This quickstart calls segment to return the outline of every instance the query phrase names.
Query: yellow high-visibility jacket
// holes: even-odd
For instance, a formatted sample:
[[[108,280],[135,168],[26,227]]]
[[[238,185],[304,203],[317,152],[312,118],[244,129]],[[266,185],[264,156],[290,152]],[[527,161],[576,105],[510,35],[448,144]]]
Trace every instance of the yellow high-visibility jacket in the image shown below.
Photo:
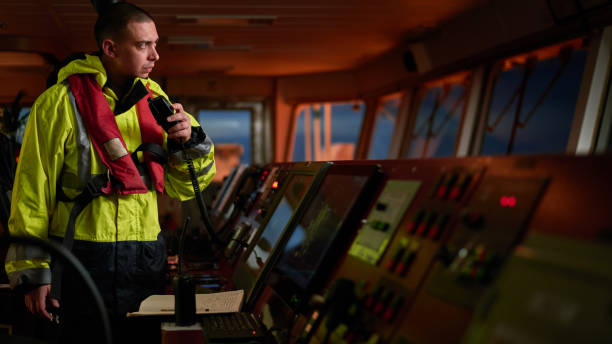
[[[81,59],[74,60],[60,70],[57,83],[45,91],[32,105],[20,154],[12,196],[9,229],[11,236],[32,236],[44,239],[63,238],[73,203],[58,200],[58,186],[70,198],[76,198],[92,175],[107,174],[106,166],[102,163],[85,130],[67,80],[71,74],[92,73],[107,99],[129,152],[136,150],[142,143],[135,103],[147,95],[147,86],[155,96],[167,96],[158,84],[149,79],[135,78],[131,91],[120,101],[110,88],[104,87],[108,77],[98,56],[83,55]],[[151,293],[152,284],[159,282],[158,276],[165,266],[164,244],[157,238],[160,232],[156,191],[150,191],[145,194],[117,195],[104,195],[94,199],[77,218],[73,252],[89,270],[106,300],[114,300],[118,303],[113,305],[119,312],[132,311],[146,295]],[[50,255],[35,248],[11,245],[4,265],[12,287],[26,284],[35,286],[50,283]],[[215,173],[213,143],[192,116],[192,137],[186,150],[193,160],[201,188],[209,185]],[[187,200],[195,197],[183,151],[170,154],[164,175],[166,192],[171,197]],[[167,136],[164,130],[163,135],[165,149]]]

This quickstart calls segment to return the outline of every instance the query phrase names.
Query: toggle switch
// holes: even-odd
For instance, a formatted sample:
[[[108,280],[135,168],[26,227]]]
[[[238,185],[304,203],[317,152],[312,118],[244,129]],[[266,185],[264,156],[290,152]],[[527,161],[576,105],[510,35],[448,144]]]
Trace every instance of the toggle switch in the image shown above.
[[[375,305],[373,310],[375,314],[381,314],[381,313],[385,308],[393,297],[393,293],[389,290],[384,290],[379,299]]]
[[[404,298],[400,295],[396,295],[391,302],[389,307],[387,307],[387,308],[383,314],[383,319],[387,322],[392,322],[399,311],[404,302]]]
[[[446,198],[451,189],[453,188],[458,178],[458,174],[457,173],[453,173],[446,177],[446,178],[444,182],[439,186],[437,191],[436,192],[436,198],[442,199]]]
[[[434,222],[437,217],[437,213],[436,213],[432,211],[425,216],[425,220],[419,224],[417,228],[416,235],[425,236],[430,227]]]
[[[420,209],[414,216],[411,220],[406,227],[406,231],[409,233],[412,233],[422,220],[426,212],[424,209]]]
[[[444,228],[448,222],[448,221],[450,217],[448,214],[444,214],[439,217],[435,223],[430,229],[427,235],[429,239],[433,240],[437,240],[439,239]]]
[[[453,186],[449,193],[448,198],[450,200],[460,200],[467,188],[470,184],[473,178],[471,174],[463,174],[459,179],[457,183],[457,185]]]
[[[401,247],[397,249],[393,255],[392,259],[388,262],[387,267],[388,271],[393,271],[396,267],[400,260],[404,254],[405,250],[405,247]]]
[[[373,293],[366,297],[365,303],[364,304],[365,308],[369,309],[375,305],[378,300],[378,299],[383,291],[383,289],[382,285],[378,285],[375,289]]]

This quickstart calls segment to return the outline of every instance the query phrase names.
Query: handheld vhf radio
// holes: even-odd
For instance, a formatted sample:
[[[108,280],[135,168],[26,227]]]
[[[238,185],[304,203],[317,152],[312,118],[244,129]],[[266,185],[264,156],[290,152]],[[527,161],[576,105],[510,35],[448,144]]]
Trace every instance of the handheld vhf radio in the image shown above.
[[[155,98],[148,98],[149,107],[156,121],[166,132],[172,127],[178,123],[177,121],[171,122],[166,121],[168,117],[174,114],[174,109],[166,98],[160,96]]]

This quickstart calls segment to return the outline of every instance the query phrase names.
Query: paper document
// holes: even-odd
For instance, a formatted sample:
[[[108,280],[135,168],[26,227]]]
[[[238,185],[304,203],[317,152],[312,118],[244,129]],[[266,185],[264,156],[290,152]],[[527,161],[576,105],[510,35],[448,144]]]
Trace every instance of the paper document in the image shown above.
[[[205,314],[226,313],[239,312],[243,302],[244,290],[236,290],[232,291],[203,294],[196,294],[196,314]],[[174,315],[174,295],[151,295],[142,301],[138,312],[128,313],[127,316],[167,315]]]

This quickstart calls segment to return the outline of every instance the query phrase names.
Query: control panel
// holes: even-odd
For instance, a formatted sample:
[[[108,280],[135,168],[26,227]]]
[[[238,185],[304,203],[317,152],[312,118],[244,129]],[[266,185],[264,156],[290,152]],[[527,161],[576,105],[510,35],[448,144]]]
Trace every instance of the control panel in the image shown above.
[[[270,328],[275,329],[273,336],[278,343],[459,343],[506,342],[510,343],[607,342],[611,340],[610,285],[612,270],[609,264],[612,232],[609,218],[612,162],[609,157],[528,156],[522,157],[480,157],[418,160],[340,161],[332,164],[347,166],[379,165],[384,179],[358,213],[352,212],[354,228],[348,229],[346,250],[331,256],[333,260],[324,262],[325,268],[335,267],[319,289],[313,290],[304,307],[296,309],[273,280],[264,284],[251,310]],[[230,267],[242,253],[244,246],[274,211],[278,195],[294,167],[290,164],[272,164],[264,167],[233,223],[235,245],[230,242],[224,256]],[[310,226],[297,224],[292,239],[285,238],[286,252],[300,252],[305,237],[311,242],[324,243],[318,237],[330,232],[323,227],[328,222],[330,205],[323,202],[319,213],[313,208],[307,211]],[[279,259],[283,268],[269,267],[274,278],[286,273],[289,279],[316,273],[308,262],[296,261],[294,253],[291,260]],[[343,195],[327,192],[325,197],[337,205],[342,204]],[[311,267],[306,275],[293,267]]]
[[[592,232],[609,233],[611,227],[602,206],[606,192],[595,184],[612,189],[604,171],[612,172],[612,161],[604,158],[544,157],[500,157],[494,158],[439,159],[413,161],[383,161],[382,166],[388,181],[376,197],[360,228],[351,250],[329,282],[328,292],[337,279],[347,279],[354,284],[353,299],[342,321],[331,322],[333,328],[327,326],[325,307],[305,316],[300,337],[311,343],[457,343],[463,340],[468,343],[490,342],[500,338],[503,342],[520,343],[520,338],[539,343],[569,342],[563,339],[562,320],[581,326],[571,338],[592,338],[610,338],[602,320],[612,320],[612,315],[600,313],[591,298],[571,289],[562,269],[571,268],[575,274],[588,270],[585,265],[579,268],[568,259],[559,259],[554,266],[539,267],[527,238],[556,233],[565,236],[566,243],[576,241],[576,248],[587,240],[601,241]],[[542,276],[555,275],[554,279],[565,282],[561,285],[547,285],[544,278],[533,274],[532,281],[539,290],[527,293],[531,299],[519,302],[522,293],[530,289],[529,280],[523,281],[514,267],[521,260],[521,271],[544,269]],[[580,281],[573,284],[585,291],[591,290],[608,306],[610,301],[597,291],[607,289],[608,283],[600,276],[612,274],[612,268],[602,269],[596,286],[589,285],[590,277],[573,275]],[[542,336],[543,341],[533,341],[539,335],[533,325],[522,319],[513,307],[526,312],[541,312],[545,308],[558,310],[562,315],[534,315],[533,320],[555,334]],[[567,192],[581,189],[581,183],[591,194],[576,201],[576,207],[582,209],[601,209],[583,214],[571,211],[553,212],[554,207],[567,208]],[[592,312],[590,316],[598,332],[587,335],[587,321],[578,322],[578,305],[583,305]],[[388,201],[387,187],[395,181],[414,183],[412,188],[391,187],[401,197],[392,202]],[[594,257],[567,244],[568,252],[589,257],[597,265]],[[591,228],[568,227],[577,222],[578,217]],[[585,175],[599,176],[599,183],[587,178],[573,178]],[[540,226],[553,221],[558,227]],[[493,311],[496,317],[490,320],[486,315]],[[313,313],[323,320],[313,322]],[[517,291],[508,286],[511,282],[516,284]],[[602,243],[609,251],[612,245]],[[385,211],[395,216],[384,217]],[[568,225],[558,220],[565,217]],[[535,264],[527,269],[523,264]],[[588,165],[591,171],[581,170]]]

